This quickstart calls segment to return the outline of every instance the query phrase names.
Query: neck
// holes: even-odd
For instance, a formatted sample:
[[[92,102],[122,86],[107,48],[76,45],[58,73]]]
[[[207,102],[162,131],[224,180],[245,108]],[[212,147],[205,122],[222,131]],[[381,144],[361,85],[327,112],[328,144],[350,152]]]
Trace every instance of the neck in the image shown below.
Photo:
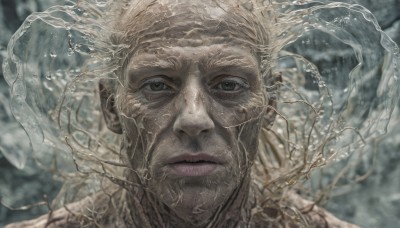
[[[202,213],[180,215],[163,203],[158,200],[156,196],[142,188],[135,188],[127,193],[128,202],[130,202],[130,208],[132,219],[136,223],[142,227],[227,227],[246,227],[250,222],[250,210],[255,202],[255,198],[250,188],[251,184],[250,176],[249,175],[244,178],[240,184],[232,193],[226,202],[219,207],[205,211]]]

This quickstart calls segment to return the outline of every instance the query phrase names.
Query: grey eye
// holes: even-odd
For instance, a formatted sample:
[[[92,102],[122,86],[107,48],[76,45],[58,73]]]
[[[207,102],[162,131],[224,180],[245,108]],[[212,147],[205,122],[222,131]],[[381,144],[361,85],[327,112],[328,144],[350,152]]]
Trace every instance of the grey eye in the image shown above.
[[[176,91],[174,85],[174,83],[166,76],[157,76],[155,77],[146,79],[139,88],[141,92],[148,101],[157,101],[165,99],[174,95]]]
[[[169,86],[162,82],[151,82],[147,84],[149,85],[148,86],[151,91],[158,91],[169,90],[170,88]]]
[[[211,91],[217,99],[218,98],[224,100],[233,100],[238,99],[244,96],[245,95],[244,93],[250,89],[250,87],[248,83],[245,79],[233,76],[227,76],[223,75],[220,77],[215,79],[215,82],[211,84]]]
[[[234,81],[224,81],[220,83],[217,86],[217,88],[222,90],[225,91],[236,91],[240,89],[241,87],[241,85]]]
[[[248,88],[248,83],[243,80],[239,78],[235,77],[228,77],[226,78],[221,80],[217,83],[214,85],[213,89],[218,90],[222,92],[238,92],[242,90],[244,90]]]

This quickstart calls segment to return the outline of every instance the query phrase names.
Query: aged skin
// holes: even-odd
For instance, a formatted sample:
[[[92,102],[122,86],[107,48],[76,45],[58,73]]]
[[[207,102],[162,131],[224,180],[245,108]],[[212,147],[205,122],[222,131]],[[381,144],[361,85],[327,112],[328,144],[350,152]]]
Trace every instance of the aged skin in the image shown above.
[[[202,15],[192,15],[191,8],[201,7],[187,1],[174,10],[180,11],[180,15],[171,19],[169,30],[175,32],[159,38],[142,39],[135,49],[134,53],[128,63],[124,73],[123,84],[115,94],[102,88],[102,99],[106,121],[110,129],[117,133],[122,132],[124,139],[122,147],[128,156],[131,167],[138,171],[141,181],[156,198],[173,210],[179,218],[193,225],[205,225],[217,211],[238,191],[249,191],[249,170],[257,149],[257,135],[261,125],[260,120],[266,106],[258,58],[252,48],[256,45],[252,39],[246,43],[240,39],[244,34],[237,37],[224,37],[229,31],[222,26],[218,33],[206,34],[207,28],[213,26],[216,20],[222,21],[226,13],[212,19],[213,15],[205,15],[211,19],[204,20]],[[156,22],[145,34],[155,33],[165,24],[164,20],[159,26]],[[115,103],[115,106],[108,105],[107,102]],[[138,129],[138,124],[142,124],[142,129]],[[237,197],[236,201],[246,201]],[[183,33],[191,36],[182,37]]]
[[[33,221],[9,226],[15,227],[35,224],[41,226],[48,225],[52,227],[66,226],[73,227],[81,225],[111,227],[266,227],[279,225],[254,217],[256,204],[266,197],[258,194],[251,177],[251,169],[257,153],[258,137],[261,126],[273,124],[275,102],[265,90],[265,81],[272,77],[269,69],[261,66],[264,58],[257,47],[269,45],[268,30],[263,30],[255,18],[243,9],[236,13],[221,10],[214,1],[171,1],[157,1],[138,15],[133,8],[122,17],[119,26],[124,30],[135,35],[123,37],[132,47],[120,73],[120,82],[116,83],[109,80],[102,80],[99,85],[102,108],[105,120],[109,129],[122,137],[121,152],[130,169],[126,174],[131,181],[138,185],[121,188],[116,196],[121,205],[114,205],[106,217],[86,220],[77,214],[87,214],[84,207],[94,200],[92,211],[101,210],[102,206],[108,202],[101,193],[90,198],[54,213],[55,217],[43,217]],[[315,206],[309,214],[308,222],[316,227],[353,227],[336,219]],[[300,208],[308,205],[304,200],[294,197],[293,204]],[[282,217],[279,222],[283,227],[295,226],[295,223]],[[271,209],[264,214],[275,218],[277,212]],[[228,0],[228,8],[239,3]],[[116,223],[117,217],[123,222]]]

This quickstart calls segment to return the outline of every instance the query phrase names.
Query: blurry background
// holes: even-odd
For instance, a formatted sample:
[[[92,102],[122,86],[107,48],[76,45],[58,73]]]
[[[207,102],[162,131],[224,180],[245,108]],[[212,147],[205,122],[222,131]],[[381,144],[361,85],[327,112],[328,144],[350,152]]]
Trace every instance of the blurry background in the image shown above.
[[[400,115],[395,114],[392,124],[393,132],[385,138],[379,149],[377,156],[376,168],[370,177],[341,195],[333,196],[331,200],[326,207],[338,217],[364,227],[398,227],[400,222],[400,124],[396,124],[400,121]],[[10,109],[5,101],[9,95],[9,89],[3,78],[1,66],[0,67],[0,145],[3,145],[3,150],[0,146],[0,199],[5,205],[10,205],[14,208],[36,203],[47,199],[51,201],[62,184],[52,180],[52,174],[41,171],[34,161],[28,158],[24,169],[16,169],[20,164],[10,163],[11,155],[4,152],[7,144],[16,139],[24,149],[29,150],[29,141],[24,132],[19,129],[18,125],[10,115]],[[0,63],[4,59],[8,42],[12,34],[16,31],[23,21],[30,13],[44,10],[53,5],[62,3],[62,0],[0,0]],[[366,7],[375,15],[383,30],[399,45],[400,41],[400,0],[358,0],[351,3],[358,3]],[[47,212],[47,206],[39,206],[26,210],[11,210],[0,205],[0,227],[11,222],[32,218]]]

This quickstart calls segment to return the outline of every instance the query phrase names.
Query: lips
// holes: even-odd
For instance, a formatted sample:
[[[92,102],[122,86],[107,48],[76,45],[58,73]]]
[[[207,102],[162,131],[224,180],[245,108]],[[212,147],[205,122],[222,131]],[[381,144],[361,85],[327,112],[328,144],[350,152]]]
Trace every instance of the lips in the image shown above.
[[[205,154],[182,154],[184,155],[177,156],[170,159],[167,166],[171,169],[173,173],[179,176],[190,177],[195,177],[211,175],[213,171],[222,165],[222,161],[212,156]]]

